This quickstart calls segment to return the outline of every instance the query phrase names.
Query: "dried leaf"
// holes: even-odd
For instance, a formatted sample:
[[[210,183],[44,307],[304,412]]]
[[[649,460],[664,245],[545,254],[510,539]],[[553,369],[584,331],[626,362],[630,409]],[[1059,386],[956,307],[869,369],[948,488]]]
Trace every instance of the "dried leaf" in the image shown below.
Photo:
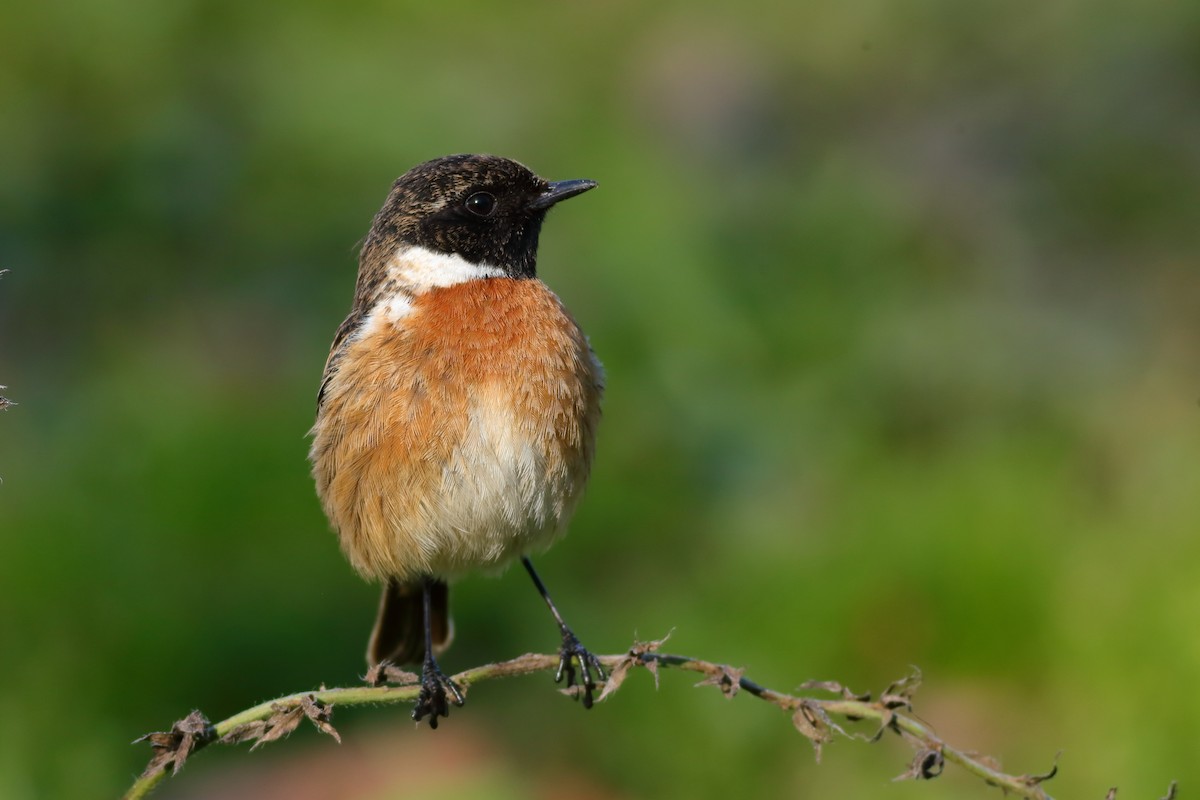
[[[1105,797],[1105,800],[1116,800],[1117,796],[1117,787],[1113,787],[1108,790]],[[1167,796],[1170,797],[1170,794]]]
[[[931,780],[941,775],[945,766],[945,759],[940,749],[928,748],[921,748],[917,752],[905,773],[895,777],[892,781],[913,780]]]
[[[630,667],[634,666],[635,661],[631,661],[629,657],[626,657],[617,662],[617,666],[612,668],[608,674],[608,679],[604,682],[604,686],[596,698],[596,704],[600,702],[618,690],[625,680],[625,675],[628,675]],[[577,694],[571,693],[571,698],[578,698]],[[566,692],[565,687],[561,692]],[[577,688],[575,685],[570,688]]]
[[[577,700],[584,696],[586,691],[585,687],[579,684],[575,684],[570,686],[557,689],[560,693],[575,700]],[[603,699],[603,692],[599,698]]]
[[[1019,780],[1028,785],[1034,787],[1052,778],[1057,774],[1058,768],[1058,762],[1063,752],[1059,751],[1054,758],[1054,762],[1048,772],[1038,775],[1023,775],[1019,777]]]
[[[899,729],[894,727],[895,716],[894,712],[885,709],[878,728],[875,733],[868,737],[864,735],[863,740],[869,743],[875,743],[882,739],[885,732],[890,728],[899,733]]]
[[[158,774],[163,771],[174,759],[174,752],[166,749],[156,749],[154,754],[144,770],[142,774],[142,778],[148,778]]]
[[[912,710],[912,699],[921,684],[922,678],[921,671],[914,665],[912,673],[888,686],[881,695],[880,702],[887,709],[902,708]]]
[[[659,684],[658,662],[652,659],[644,659],[645,655],[657,651],[671,636],[670,631],[662,639],[648,642],[635,642],[625,656],[610,670],[601,692],[597,698],[597,702],[602,701],[615,692],[623,682],[632,668],[639,665],[644,666],[654,675],[656,690]]]
[[[1175,800],[1177,791],[1177,781],[1172,781],[1168,789],[1167,794],[1160,800]]]
[[[839,725],[830,718],[828,714],[822,706],[813,703],[817,712],[819,717],[822,721],[832,733],[836,733],[848,738],[862,738],[852,736]]]
[[[371,667],[363,680],[371,686],[380,686],[387,684],[411,685],[420,683],[420,676],[414,673],[403,669],[389,662],[381,662]]]
[[[740,688],[740,682],[745,670],[724,665],[716,665],[717,670],[710,673],[706,678],[695,684],[696,687],[711,685],[718,686],[727,699],[732,699],[738,692]]]
[[[170,731],[149,733],[133,741],[136,742],[148,741],[156,751],[143,773],[143,777],[149,777],[164,771],[168,765],[173,765],[172,774],[177,774],[194,750],[209,743],[214,737],[213,729],[208,719],[199,710],[193,710],[187,717],[174,723]]]
[[[301,707],[304,713],[321,732],[331,736],[341,745],[340,735],[330,723],[332,716],[333,706],[318,700],[314,695],[310,694],[301,698]]]
[[[656,691],[659,689],[660,683],[659,681],[660,675],[659,669],[660,665],[659,661],[653,659],[649,660],[640,660],[640,663],[652,674]]]
[[[835,732],[848,737],[846,731],[834,722],[817,702],[801,698],[800,704],[792,715],[792,722],[799,732],[809,739],[814,748],[815,758],[819,764],[823,745],[831,741]]]
[[[220,738],[220,743],[229,745],[238,744],[245,741],[256,739],[262,736],[266,729],[266,722],[262,720],[257,720],[237,726]]]
[[[272,704],[273,714],[266,720],[258,720],[246,723],[235,728],[220,739],[223,744],[234,744],[254,740],[253,750],[266,743],[278,740],[288,735],[296,729],[302,719],[307,718],[322,732],[331,736],[341,744],[340,736],[330,722],[332,715],[333,706],[318,700],[314,695],[310,694],[301,698],[298,702],[280,703]]]
[[[617,690],[623,682],[631,668],[638,663],[638,659],[631,653],[622,658],[611,670],[601,692],[597,698],[597,702],[601,702]],[[579,687],[569,687],[574,689]],[[564,688],[563,692],[568,691]]]
[[[305,715],[300,703],[293,702],[288,704],[278,703],[273,703],[271,707],[275,713],[265,721],[265,730],[257,739],[251,749],[253,751],[262,745],[285,737],[295,730]]]
[[[901,729],[897,723],[897,710],[911,712],[913,708],[913,697],[922,684],[923,677],[920,669],[912,664],[910,674],[890,684],[881,694],[878,704],[884,711],[880,721],[880,728],[868,741],[878,741],[888,729],[919,746],[920,740],[915,740]]]

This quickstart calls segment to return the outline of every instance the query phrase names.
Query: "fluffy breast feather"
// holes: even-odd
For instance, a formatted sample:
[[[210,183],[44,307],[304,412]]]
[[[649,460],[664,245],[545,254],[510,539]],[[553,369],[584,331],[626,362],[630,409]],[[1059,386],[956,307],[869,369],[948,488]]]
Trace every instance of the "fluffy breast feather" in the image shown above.
[[[433,288],[414,297],[402,314],[388,313],[382,303],[348,340],[326,382],[310,455],[320,498],[352,564],[366,577],[411,579],[426,574],[446,576],[472,568],[498,566],[520,554],[546,545],[561,531],[583,489],[591,463],[604,376],[584,336],[554,294],[537,279],[491,278]]]

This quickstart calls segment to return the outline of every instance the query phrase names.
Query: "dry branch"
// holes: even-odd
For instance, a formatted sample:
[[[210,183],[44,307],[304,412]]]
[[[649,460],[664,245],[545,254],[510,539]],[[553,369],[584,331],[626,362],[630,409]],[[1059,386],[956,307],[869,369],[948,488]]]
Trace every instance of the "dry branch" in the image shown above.
[[[836,682],[808,682],[800,689],[834,697],[785,694],[762,686],[744,676],[742,670],[722,664],[658,652],[662,642],[637,643],[625,654],[599,657],[610,676],[598,700],[609,698],[636,667],[647,668],[657,683],[660,666],[702,674],[703,678],[696,686],[715,685],[728,699],[744,691],[789,713],[793,726],[811,742],[818,760],[823,746],[838,736],[874,743],[889,731],[902,737],[916,752],[908,768],[897,779],[931,779],[940,775],[946,763],[954,764],[1001,790],[1029,800],[1051,800],[1042,785],[1057,773],[1057,763],[1045,774],[1010,775],[1000,770],[995,759],[952,747],[912,715],[912,698],[921,681],[918,671],[889,686],[877,699],[854,693]],[[227,745],[253,740],[253,748],[286,736],[307,718],[323,732],[341,741],[330,721],[334,707],[414,702],[420,689],[418,675],[390,668],[368,674],[369,683],[396,682],[402,685],[370,685],[303,692],[268,701],[212,725],[198,710],[175,724],[170,731],[147,734],[135,741],[149,741],[155,752],[146,769],[124,796],[126,800],[142,799],[169,773],[176,774],[192,754],[215,741]],[[469,669],[452,676],[464,692],[481,681],[556,670],[559,660],[558,654],[528,654],[509,660]],[[878,726],[872,735],[848,732],[835,718],[849,722],[872,721]],[[1165,800],[1175,797],[1173,783]]]

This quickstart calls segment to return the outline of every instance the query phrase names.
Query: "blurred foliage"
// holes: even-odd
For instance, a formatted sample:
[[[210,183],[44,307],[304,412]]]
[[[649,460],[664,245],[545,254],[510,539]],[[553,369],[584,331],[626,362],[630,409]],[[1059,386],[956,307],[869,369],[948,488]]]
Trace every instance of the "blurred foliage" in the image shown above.
[[[602,188],[554,213],[542,239],[541,274],[581,319],[610,375],[595,477],[568,539],[538,562],[552,591],[588,646],[607,653],[674,628],[671,649],[746,666],[753,678],[784,689],[813,677],[876,691],[917,663],[927,676],[916,710],[952,743],[997,755],[1011,772],[1039,772],[1063,749],[1054,795],[1159,797],[1172,777],[1197,786],[1200,577],[1197,374],[1200,351],[1200,3],[1060,2],[653,3],[361,4],[54,0],[5,6],[0,20],[0,269],[0,382],[17,405],[0,418],[0,799],[117,795],[149,755],[128,741],[199,708],[215,719],[281,692],[357,680],[376,595],[344,563],[312,493],[304,442],[327,344],[350,303],[357,242],[396,174],[429,157],[469,150],[511,155],[549,178],[593,177]],[[448,797],[859,796],[926,799],[993,795],[953,769],[932,785],[888,784],[909,758],[901,744],[833,744],[819,767],[786,718],[664,674],[662,689],[632,679],[612,701],[586,714],[534,679],[483,687],[434,735],[393,709],[341,715],[342,748],[306,733],[262,753],[206,753],[160,793],[169,797],[404,797],[412,790]],[[552,623],[520,570],[456,588],[458,640],[444,663],[451,670],[557,644]]]

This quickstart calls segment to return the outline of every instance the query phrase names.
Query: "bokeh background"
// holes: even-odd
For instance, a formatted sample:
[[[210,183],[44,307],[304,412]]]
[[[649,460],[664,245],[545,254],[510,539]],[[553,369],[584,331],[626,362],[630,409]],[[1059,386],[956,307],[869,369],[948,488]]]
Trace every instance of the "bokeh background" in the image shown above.
[[[1200,4],[1169,1],[745,3],[703,2],[351,4],[55,0],[5,5],[0,25],[0,269],[0,382],[17,405],[0,419],[0,798],[116,797],[149,756],[129,741],[199,708],[215,720],[283,692],[356,682],[377,595],[343,562],[315,499],[304,455],[327,343],[349,306],[359,241],[396,175],[428,157],[473,150],[512,156],[551,178],[591,177],[602,188],[553,212],[542,238],[541,274],[577,314],[611,380],[594,478],[568,539],[538,562],[552,591],[589,647],[609,653],[674,630],[668,649],[747,667],[749,676],[785,690],[813,677],[876,692],[917,664],[926,674],[916,711],[954,744],[994,755],[1013,773],[1043,772],[1062,750],[1055,796],[1159,798],[1172,778],[1195,791],[1200,710],[1200,405]],[[250,756],[244,748],[207,751],[161,789],[162,798],[873,797],[900,800],[999,796],[952,767],[934,784],[891,784],[910,754],[894,736],[874,745],[835,741],[819,766],[785,716],[746,697],[729,703],[685,674],[664,673],[659,691],[642,675],[588,714],[554,692],[548,675],[481,686],[438,732],[414,728],[403,708],[341,711],[342,747],[307,730]],[[457,642],[444,661],[449,670],[556,646],[555,628],[520,570],[456,589]]]

